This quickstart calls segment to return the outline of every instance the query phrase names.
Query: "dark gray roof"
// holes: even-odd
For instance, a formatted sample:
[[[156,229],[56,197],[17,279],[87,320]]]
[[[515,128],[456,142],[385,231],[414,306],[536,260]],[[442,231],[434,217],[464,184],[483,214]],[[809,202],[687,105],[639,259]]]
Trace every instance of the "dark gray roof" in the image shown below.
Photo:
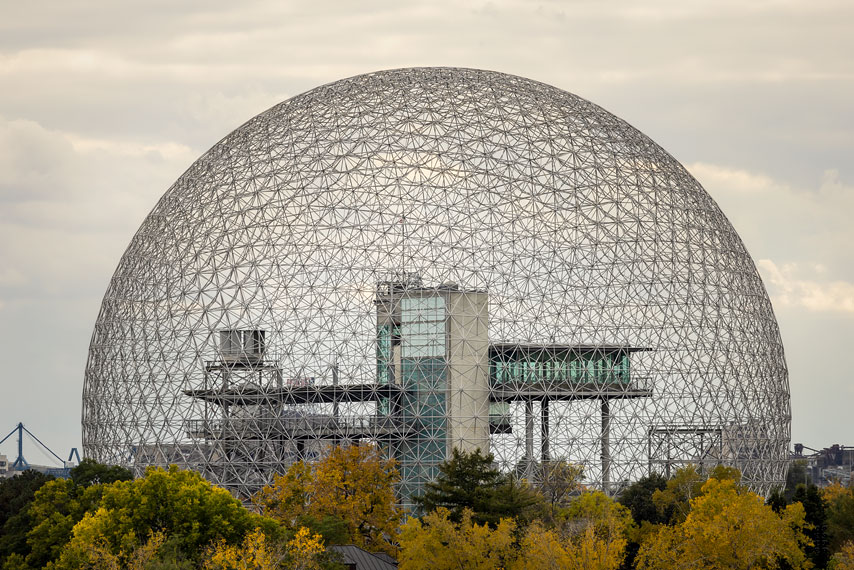
[[[395,570],[397,567],[397,562],[387,554],[381,553],[371,553],[354,545],[333,545],[328,548],[341,555],[342,559],[345,564],[355,564],[356,570]]]

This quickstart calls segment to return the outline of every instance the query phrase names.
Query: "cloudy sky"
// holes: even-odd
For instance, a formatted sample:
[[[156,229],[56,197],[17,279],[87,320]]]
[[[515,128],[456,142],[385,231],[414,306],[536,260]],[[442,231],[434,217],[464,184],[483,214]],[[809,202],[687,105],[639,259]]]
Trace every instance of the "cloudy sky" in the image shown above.
[[[20,420],[61,455],[80,445],[81,390],[88,344],[101,298],[124,248],[155,201],[196,158],[234,128],[274,104],[325,82],[379,69],[433,65],[483,68],[524,76],[556,86],[596,102],[648,134],[685,165],[721,205],[752,253],[774,304],[786,349],[792,396],[792,438],[814,448],[836,443],[854,445],[854,373],[848,359],[854,334],[854,108],[854,3],[849,0],[738,0],[413,2],[385,0],[291,2],[279,0],[179,2],[160,0],[118,2],[103,0],[6,1],[0,4],[0,363],[0,438]],[[27,459],[42,464],[46,459],[31,446]],[[12,438],[0,450],[14,455]]]

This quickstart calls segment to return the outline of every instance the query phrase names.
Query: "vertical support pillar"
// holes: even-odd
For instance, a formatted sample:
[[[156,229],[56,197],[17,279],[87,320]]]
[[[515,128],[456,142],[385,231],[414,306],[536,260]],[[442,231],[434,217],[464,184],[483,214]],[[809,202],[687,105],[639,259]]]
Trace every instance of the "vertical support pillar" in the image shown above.
[[[602,485],[602,489],[605,494],[610,494],[610,473],[611,461],[609,444],[610,432],[610,406],[608,398],[603,398],[601,402],[601,421],[602,425],[601,438]]]
[[[334,434],[332,438],[332,442],[333,446],[337,446],[341,444],[340,440],[337,436],[342,430],[339,421],[340,414],[339,405],[340,394],[338,390],[339,380],[339,369],[337,361],[331,365],[333,392],[333,426]]]
[[[213,437],[210,407],[211,407],[210,401],[206,398],[203,399],[204,412],[203,417],[202,432],[206,443],[208,443]],[[210,371],[208,366],[204,366],[204,381],[203,388],[206,393],[209,388],[209,379]]]
[[[543,399],[541,405],[541,461],[544,464],[550,460],[549,442],[550,434],[549,402],[548,399]]]
[[[17,467],[18,469],[22,469],[27,466],[27,462],[25,460],[23,456],[23,425],[20,421],[17,427],[18,435],[18,455],[12,467]]]
[[[666,438],[667,451],[666,456],[666,466],[665,475],[667,479],[670,479],[672,475],[671,472],[672,459],[671,454],[671,449],[672,443],[671,438],[671,434],[668,430]]]
[[[337,423],[339,416],[339,394],[337,388],[339,384],[339,368],[337,363],[334,363],[331,368],[332,373],[333,395],[333,416]]]
[[[648,451],[647,455],[648,457],[648,470],[647,475],[652,477],[653,469],[653,445],[652,441],[653,435],[653,428],[649,428],[648,431],[647,441]]]
[[[227,392],[230,387],[230,378],[231,372],[230,365],[223,362],[222,365],[222,390],[223,398],[221,406],[222,406],[222,417],[221,438],[226,440],[226,434],[232,435],[231,434],[233,426],[229,418],[230,407],[228,403]]]
[[[526,462],[525,469],[526,478],[530,480],[533,478],[534,450],[533,434],[534,430],[533,401],[529,399],[525,401],[525,443],[526,447],[525,458]]]

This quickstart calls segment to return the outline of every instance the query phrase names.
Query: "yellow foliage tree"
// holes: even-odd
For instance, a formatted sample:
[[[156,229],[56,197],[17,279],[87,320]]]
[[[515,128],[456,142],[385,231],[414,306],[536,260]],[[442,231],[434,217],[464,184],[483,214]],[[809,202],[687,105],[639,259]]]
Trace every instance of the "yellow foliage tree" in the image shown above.
[[[299,526],[302,517],[308,516],[319,520],[332,516],[346,523],[349,541],[370,551],[382,551],[394,556],[398,552],[393,542],[403,515],[397,506],[393,487],[399,477],[393,461],[384,458],[374,445],[355,445],[347,447],[333,447],[323,460],[311,464],[300,462],[293,465],[285,475],[275,478],[272,484],[262,489],[253,499],[264,514],[276,519],[293,528]]]
[[[827,533],[829,537],[829,546],[832,551],[840,550],[845,542],[854,541],[854,487],[845,487],[837,482],[823,489],[821,493],[825,505],[827,517]]]
[[[308,515],[309,496],[312,489],[312,467],[310,463],[300,461],[293,464],[284,475],[275,475],[272,484],[264,488],[251,498],[265,515],[275,519],[291,528],[298,528],[301,517]]]
[[[290,567],[294,570],[319,570],[321,567],[319,563],[319,559],[323,554],[325,550],[321,536],[316,534],[312,535],[308,528],[302,527],[297,532],[295,536],[287,545],[287,551],[290,562]]]
[[[472,522],[472,511],[465,509],[460,523],[456,524],[450,520],[450,510],[441,507],[421,519],[412,518],[404,525],[400,537],[401,548],[398,567],[402,570],[455,570],[459,569],[484,570],[493,570],[497,568],[510,568],[516,559],[516,547],[514,538],[515,522],[511,519],[502,519],[493,531],[487,524],[481,525]]]
[[[519,555],[514,564],[510,566],[511,570],[563,570],[573,568],[574,558],[567,550],[557,533],[553,530],[544,528],[539,522],[533,522],[527,529],[521,541]]]
[[[158,552],[167,538],[163,532],[152,532],[146,542],[135,548],[130,552],[121,551],[117,554],[112,552],[103,539],[87,544],[87,554],[90,567],[94,570],[145,570],[156,559]]]
[[[247,534],[243,542],[238,545],[230,545],[223,539],[216,542],[208,551],[203,563],[204,570],[274,570],[279,568],[284,557],[278,548],[270,544],[267,537],[259,528],[252,532]]]
[[[703,487],[707,478],[695,465],[688,465],[679,469],[667,482],[665,490],[658,490],[653,493],[652,500],[660,514],[672,524],[678,524],[684,521],[691,509],[691,501],[702,493]],[[738,484],[741,478],[741,474],[739,470],[733,467],[718,464],[707,477],[720,480],[731,480]]]
[[[562,534],[568,542],[568,552],[571,558],[570,568],[613,570],[619,567],[625,555],[626,536],[633,523],[629,510],[600,491],[588,491],[575,498],[570,504],[565,513],[566,519],[562,526]]]
[[[833,555],[829,568],[833,570],[854,570],[854,541],[849,541],[842,546],[841,550]]]
[[[568,568],[572,570],[615,570],[620,567],[625,555],[626,540],[620,535],[610,533],[603,537],[598,533],[593,525],[588,525],[583,534],[573,540],[570,552],[570,564]]]
[[[637,569],[642,570],[702,569],[731,570],[778,567],[781,560],[794,569],[810,567],[802,549],[809,541],[804,535],[804,510],[800,503],[790,505],[779,517],[760,496],[740,486],[734,480],[710,478],[703,486],[701,494],[691,501],[691,509],[682,523],[675,526],[663,527],[641,546],[637,560]]]
[[[852,489],[843,485],[837,481],[835,481],[821,489],[822,498],[829,503],[833,502],[852,493]]]

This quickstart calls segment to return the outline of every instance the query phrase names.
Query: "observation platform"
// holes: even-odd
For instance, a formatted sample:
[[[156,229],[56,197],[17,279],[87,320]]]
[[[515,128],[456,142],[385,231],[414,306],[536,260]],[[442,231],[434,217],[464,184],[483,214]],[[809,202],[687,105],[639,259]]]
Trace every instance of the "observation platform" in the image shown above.
[[[292,405],[369,402],[390,399],[408,393],[415,393],[414,389],[408,390],[396,384],[371,384],[299,386],[277,388],[265,388],[254,386],[237,386],[229,388],[186,390],[185,394],[195,399],[226,406],[255,406],[269,404]],[[621,399],[651,397],[652,390],[649,378],[637,378],[629,382],[619,379],[602,378],[598,376],[594,379],[542,382],[532,382],[521,380],[493,383],[490,389],[490,401],[497,402],[528,401],[565,401],[583,399]]]
[[[220,441],[237,440],[244,441],[259,440],[266,441],[278,439],[301,440],[327,439],[331,440],[373,438],[402,438],[416,433],[419,427],[415,422],[383,415],[357,416],[305,415],[300,416],[206,419],[186,420],[185,429],[191,437],[215,439]]]
[[[236,386],[229,388],[186,390],[185,394],[193,398],[222,405],[238,405],[243,406],[260,405],[273,403],[287,405],[331,403],[370,402],[397,396],[406,391],[398,385],[372,383],[370,384],[355,384],[292,386],[269,388],[254,386]]]

